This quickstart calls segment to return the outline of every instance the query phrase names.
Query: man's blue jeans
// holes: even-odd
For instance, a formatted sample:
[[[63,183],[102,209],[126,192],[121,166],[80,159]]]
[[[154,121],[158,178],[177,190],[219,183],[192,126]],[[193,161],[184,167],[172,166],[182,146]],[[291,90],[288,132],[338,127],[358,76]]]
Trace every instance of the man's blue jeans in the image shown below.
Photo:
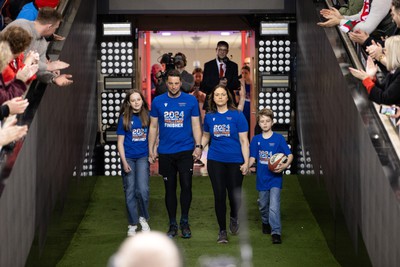
[[[267,191],[259,191],[259,196],[258,203],[262,221],[265,224],[270,224],[271,228],[271,234],[276,234],[281,235],[281,230],[280,207],[280,195],[281,189],[274,187]]]
[[[126,206],[128,214],[128,220],[130,225],[137,225],[139,221],[139,216],[144,217],[147,221],[149,218],[148,208],[149,198],[149,163],[147,157],[143,157],[138,159],[126,159],[131,169],[130,173],[125,173],[122,169],[123,187],[125,195]]]

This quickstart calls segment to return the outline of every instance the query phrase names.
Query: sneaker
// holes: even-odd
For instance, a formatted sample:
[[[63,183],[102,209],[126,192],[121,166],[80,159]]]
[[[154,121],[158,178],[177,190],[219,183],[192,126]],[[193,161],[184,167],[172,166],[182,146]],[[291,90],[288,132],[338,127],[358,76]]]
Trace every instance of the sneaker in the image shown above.
[[[127,236],[132,236],[136,235],[136,231],[137,227],[136,225],[128,225],[128,229]]]
[[[262,223],[262,233],[265,234],[271,234],[271,228],[270,224],[268,224]]]
[[[176,224],[171,224],[167,233],[168,237],[172,238],[175,237],[178,233],[178,228]]]
[[[220,231],[218,236],[217,243],[224,244],[228,243],[227,232],[226,230],[221,230],[223,231]]]
[[[206,165],[199,159],[194,162],[194,166],[202,167]]]
[[[139,224],[140,222],[142,232],[146,232],[150,231],[150,228],[145,218],[143,217],[139,217]]]
[[[239,229],[239,223],[237,218],[230,217],[230,222],[229,229],[230,227],[230,232],[235,235],[236,234],[238,233]]]
[[[183,223],[185,224],[181,224],[180,227],[182,234],[182,238],[191,238],[191,231],[188,223]]]
[[[282,243],[281,239],[281,235],[277,234],[272,234],[272,243],[275,244],[280,244]]]

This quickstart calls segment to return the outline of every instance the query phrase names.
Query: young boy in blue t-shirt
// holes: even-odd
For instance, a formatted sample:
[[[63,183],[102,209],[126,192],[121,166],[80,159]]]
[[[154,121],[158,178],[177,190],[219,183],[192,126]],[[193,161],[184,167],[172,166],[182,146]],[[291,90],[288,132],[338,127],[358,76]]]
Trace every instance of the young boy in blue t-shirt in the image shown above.
[[[280,198],[280,192],[282,188],[282,173],[291,163],[293,159],[293,156],[287,144],[285,139],[281,134],[275,133],[272,130],[274,113],[269,109],[262,109],[258,114],[257,121],[262,130],[262,133],[254,136],[250,144],[250,155],[249,166],[252,166],[257,159],[257,169],[256,188],[259,192],[259,197],[258,201],[262,222],[262,232],[265,234],[271,234],[273,244],[280,244],[281,242]],[[277,167],[274,171],[269,170],[268,165],[268,161],[271,156],[277,153],[284,153],[287,157],[287,161],[279,163]]]

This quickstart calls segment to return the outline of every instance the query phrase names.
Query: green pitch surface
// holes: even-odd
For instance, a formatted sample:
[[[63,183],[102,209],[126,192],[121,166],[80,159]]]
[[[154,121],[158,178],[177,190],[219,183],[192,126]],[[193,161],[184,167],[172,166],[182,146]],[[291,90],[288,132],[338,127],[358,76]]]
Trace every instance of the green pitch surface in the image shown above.
[[[298,181],[297,176],[285,176],[283,189],[281,195],[282,241],[281,245],[272,245],[270,236],[262,234],[260,217],[257,205],[257,199],[258,193],[255,188],[255,176],[246,176],[244,180],[243,189],[245,200],[244,206],[247,211],[249,236],[249,241],[253,252],[252,262],[254,267],[273,266],[340,266],[330,251],[323,235],[304,197]],[[56,261],[58,267],[71,266],[106,266],[109,258],[117,249],[126,236],[127,223],[121,177],[97,177],[82,221],[78,224],[69,244]],[[174,240],[181,249],[184,257],[185,266],[200,266],[199,261],[200,256],[217,257],[223,255],[235,258],[240,262],[240,236],[228,235],[229,244],[216,244],[218,228],[214,210],[214,202],[211,185],[208,177],[193,177],[193,198],[190,213],[190,224],[193,238],[185,239],[176,236]],[[164,200],[164,187],[162,177],[151,177],[150,202],[150,217],[149,224],[152,230],[166,232],[168,228],[168,220]],[[45,263],[45,259],[53,258],[44,251],[41,260],[30,258],[31,266],[35,266],[34,262],[41,262],[39,266],[54,266],[54,263]],[[68,199],[65,210],[74,210],[73,206],[68,208]],[[178,221],[180,210],[178,206]]]

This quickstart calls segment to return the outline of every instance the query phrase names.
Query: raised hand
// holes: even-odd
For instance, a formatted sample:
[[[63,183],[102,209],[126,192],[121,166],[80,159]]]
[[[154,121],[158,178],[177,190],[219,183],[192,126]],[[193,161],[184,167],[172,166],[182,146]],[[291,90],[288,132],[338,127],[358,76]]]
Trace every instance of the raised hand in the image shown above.
[[[10,115],[21,114],[23,113],[29,104],[28,100],[21,97],[16,97],[6,102],[5,101],[3,105],[8,105],[10,113]]]
[[[369,56],[375,60],[378,60],[381,55],[383,55],[383,49],[380,43],[376,43],[373,39],[372,41],[372,44],[366,48],[366,52],[370,55]]]
[[[367,60],[366,72],[371,79],[373,79],[375,76],[378,70],[378,68],[376,64],[374,63],[373,59],[369,56]]]
[[[73,75],[67,74],[61,74],[53,79],[53,81],[56,85],[61,86],[67,86],[73,83],[72,76]]]
[[[57,61],[49,61],[47,64],[47,71],[54,71],[64,69],[69,67],[71,65],[67,63],[59,60],[55,60]]]
[[[26,83],[33,75],[35,75],[38,70],[39,67],[38,64],[30,64],[32,65],[27,65],[22,68],[23,69],[18,70],[17,75],[16,73],[16,78]]]

